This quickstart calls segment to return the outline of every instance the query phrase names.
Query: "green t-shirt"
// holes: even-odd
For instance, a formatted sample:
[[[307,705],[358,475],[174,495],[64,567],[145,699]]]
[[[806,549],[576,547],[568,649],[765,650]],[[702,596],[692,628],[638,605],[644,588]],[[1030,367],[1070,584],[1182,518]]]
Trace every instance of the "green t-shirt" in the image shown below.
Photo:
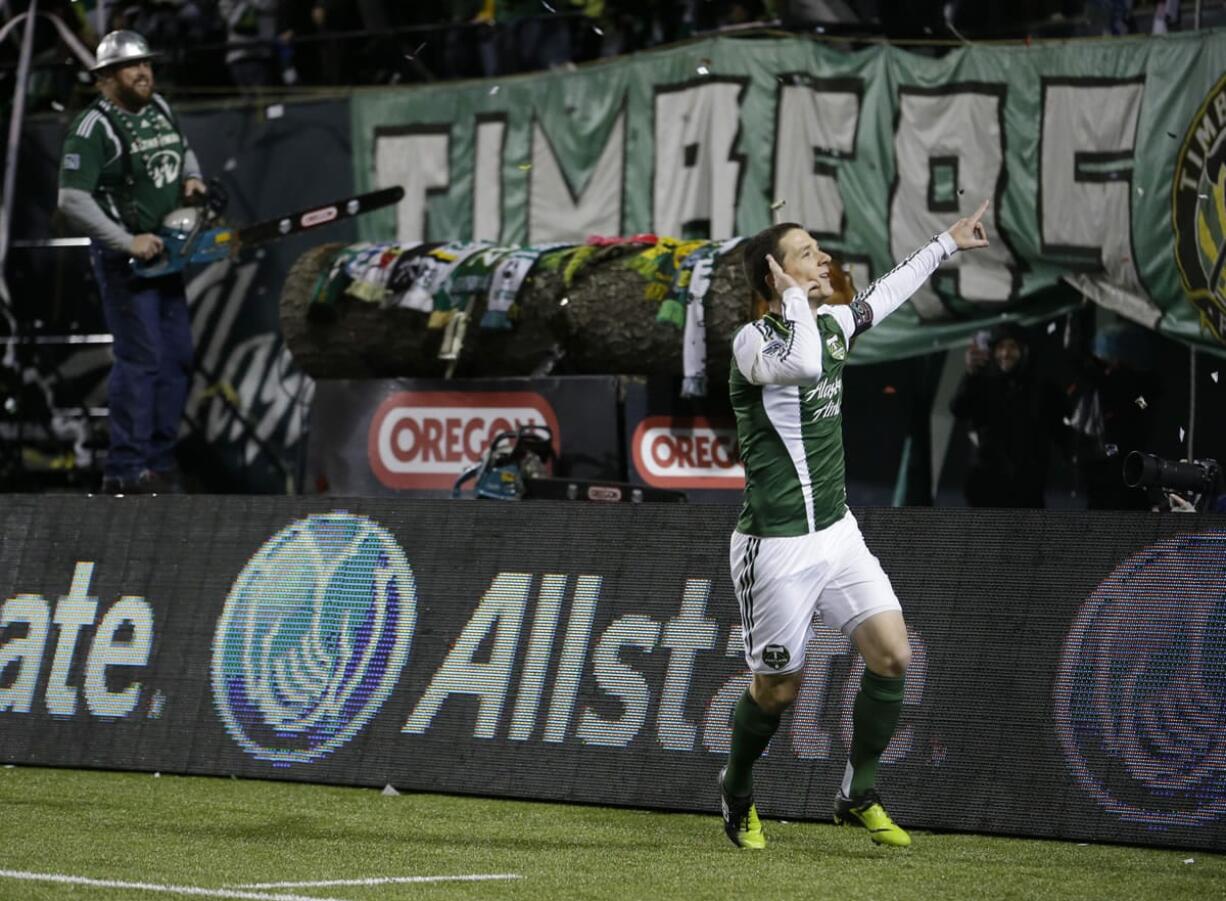
[[[139,113],[129,113],[100,96],[73,120],[63,147],[59,184],[61,188],[79,189],[90,193],[108,217],[133,233],[153,232],[167,214],[182,205],[181,188],[188,145],[173,119],[169,105],[157,94]],[[123,151],[124,144],[129,149],[131,182],[129,186]]]
[[[821,346],[821,373],[807,384],[753,384],[744,374],[734,358],[730,375],[730,395],[736,418],[740,454],[746,475],[743,509],[737,524],[738,532],[759,537],[795,536],[821,530],[838,521],[847,512],[841,408],[843,397],[842,373],[848,349],[844,326],[825,306],[813,319]],[[747,326],[758,334],[747,333],[767,357],[781,358],[797,351],[795,324],[772,314]]]

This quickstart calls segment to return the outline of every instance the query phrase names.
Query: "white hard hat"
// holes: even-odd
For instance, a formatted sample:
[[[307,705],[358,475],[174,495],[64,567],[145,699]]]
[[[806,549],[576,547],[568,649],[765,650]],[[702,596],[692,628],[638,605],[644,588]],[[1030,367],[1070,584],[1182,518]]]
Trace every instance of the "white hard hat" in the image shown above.
[[[117,30],[106,35],[99,43],[96,53],[96,63],[90,70],[96,73],[107,68],[154,58],[158,55],[150,51],[148,44],[143,36],[133,31]]]

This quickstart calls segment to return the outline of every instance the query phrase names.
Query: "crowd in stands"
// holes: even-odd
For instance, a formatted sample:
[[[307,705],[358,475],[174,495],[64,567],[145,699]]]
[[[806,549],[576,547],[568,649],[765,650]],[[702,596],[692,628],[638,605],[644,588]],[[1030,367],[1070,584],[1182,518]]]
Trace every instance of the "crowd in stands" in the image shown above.
[[[304,86],[412,83],[461,78],[491,77],[562,66],[633,52],[711,32],[782,28],[856,40],[881,38],[928,41],[1044,37],[1174,30],[1183,27],[1178,0],[1022,0],[1007,4],[987,4],[965,0],[720,0],[442,0],[430,3],[389,0],[41,0],[40,10],[60,16],[91,49],[103,32],[123,27],[142,33],[164,56],[158,67],[162,87],[209,92]],[[50,97],[73,87],[76,68],[48,24],[40,29],[37,90]],[[0,93],[14,69],[19,37],[15,31],[0,48]],[[25,3],[0,1],[0,22],[17,13]]]

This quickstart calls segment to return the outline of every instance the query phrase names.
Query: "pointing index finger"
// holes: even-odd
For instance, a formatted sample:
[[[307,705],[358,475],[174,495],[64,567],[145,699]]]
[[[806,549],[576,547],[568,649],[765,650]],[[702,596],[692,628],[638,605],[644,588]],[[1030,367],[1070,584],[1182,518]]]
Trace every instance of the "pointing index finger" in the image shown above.
[[[990,198],[984,200],[978,209],[973,215],[970,220],[972,225],[978,224],[980,220],[990,205]]]

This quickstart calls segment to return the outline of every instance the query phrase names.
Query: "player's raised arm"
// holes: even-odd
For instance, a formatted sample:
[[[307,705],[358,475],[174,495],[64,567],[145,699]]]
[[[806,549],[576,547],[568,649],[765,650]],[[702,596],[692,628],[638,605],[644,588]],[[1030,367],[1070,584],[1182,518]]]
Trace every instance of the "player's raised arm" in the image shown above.
[[[946,232],[955,242],[958,250],[970,250],[989,246],[985,227],[980,223],[990,204],[990,200],[985,199],[976,212],[971,216],[957,220]]]
[[[787,327],[786,333],[781,333],[761,322],[744,326],[734,339],[733,348],[735,361],[745,378],[753,384],[808,384],[820,377],[822,369],[821,342],[808,296],[818,285],[813,281],[799,281],[781,267],[772,254],[767,256],[772,286],[780,298],[780,317]]]
[[[887,273],[857,294],[851,303],[857,333],[863,332],[895,311],[919,289],[943,261],[957,252],[985,247],[990,245],[981,221],[989,206],[990,200],[985,200],[972,216],[959,219],[944,232],[934,237]]]

